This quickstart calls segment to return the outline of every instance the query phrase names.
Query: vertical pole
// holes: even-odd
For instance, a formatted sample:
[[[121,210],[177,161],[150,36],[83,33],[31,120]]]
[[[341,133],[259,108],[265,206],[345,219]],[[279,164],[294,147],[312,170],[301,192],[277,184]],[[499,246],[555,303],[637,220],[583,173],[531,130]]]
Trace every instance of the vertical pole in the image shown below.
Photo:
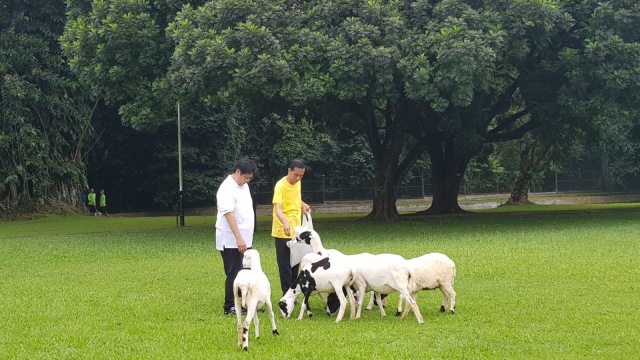
[[[422,170],[420,171],[421,181],[421,195],[423,200],[425,197],[425,192],[424,187],[425,189],[424,175],[424,171]]]
[[[322,178],[322,186],[321,184],[322,192],[322,203],[325,204],[326,204],[326,200],[325,181],[325,176],[323,173]]]
[[[177,103],[178,123],[178,148],[179,182],[179,198],[180,226],[185,226],[184,212],[183,201],[183,178],[182,155],[182,150],[181,127],[181,121],[180,106],[180,102]]]
[[[555,193],[558,193],[558,172],[556,169],[555,174]]]

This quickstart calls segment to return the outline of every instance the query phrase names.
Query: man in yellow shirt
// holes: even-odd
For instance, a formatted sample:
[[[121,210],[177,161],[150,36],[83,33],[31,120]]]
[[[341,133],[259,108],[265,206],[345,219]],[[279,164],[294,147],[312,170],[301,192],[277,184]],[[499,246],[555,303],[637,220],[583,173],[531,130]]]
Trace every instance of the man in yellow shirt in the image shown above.
[[[310,207],[302,201],[301,192],[301,180],[304,175],[306,169],[306,165],[304,161],[300,159],[294,159],[289,164],[287,175],[277,182],[274,189],[273,203],[273,212],[272,235],[275,239],[275,246],[280,278],[281,288],[284,295],[291,286],[298,274],[299,269],[299,265],[291,266],[290,261],[290,249],[287,245],[287,241],[292,240],[294,233],[294,228],[301,225],[302,215],[303,210],[306,213],[310,212]]]

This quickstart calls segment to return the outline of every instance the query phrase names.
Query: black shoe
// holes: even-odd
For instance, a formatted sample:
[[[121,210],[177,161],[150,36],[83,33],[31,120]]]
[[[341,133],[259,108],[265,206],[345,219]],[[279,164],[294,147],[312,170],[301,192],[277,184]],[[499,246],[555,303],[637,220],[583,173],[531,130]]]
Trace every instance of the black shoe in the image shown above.
[[[235,307],[231,307],[230,309],[225,309],[224,311],[224,315],[236,315],[236,311]],[[246,309],[243,308],[241,313],[243,314],[241,315],[246,315],[247,312]]]
[[[232,307],[228,309],[224,309],[224,315],[236,315],[235,307]]]

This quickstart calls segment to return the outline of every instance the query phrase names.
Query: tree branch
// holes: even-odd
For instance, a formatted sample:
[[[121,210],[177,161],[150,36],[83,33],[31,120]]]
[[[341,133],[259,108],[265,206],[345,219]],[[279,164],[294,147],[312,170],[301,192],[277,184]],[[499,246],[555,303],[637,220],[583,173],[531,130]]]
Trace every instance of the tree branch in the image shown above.
[[[519,139],[525,134],[530,131],[540,126],[539,122],[533,120],[532,119],[518,128],[508,132],[501,133],[487,134],[487,142],[499,142],[508,141],[512,140]]]
[[[525,109],[521,111],[510,116],[497,126],[493,129],[487,133],[487,135],[492,136],[497,134],[505,129],[509,126],[512,125],[518,120],[525,115],[528,114],[529,110]]]

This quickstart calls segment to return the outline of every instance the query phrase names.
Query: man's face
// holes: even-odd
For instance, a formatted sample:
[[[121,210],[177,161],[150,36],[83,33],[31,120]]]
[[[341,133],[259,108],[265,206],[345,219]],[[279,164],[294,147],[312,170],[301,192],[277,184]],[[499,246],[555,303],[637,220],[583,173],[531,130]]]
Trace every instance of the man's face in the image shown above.
[[[300,181],[303,177],[305,172],[305,168],[296,168],[292,169],[288,169],[287,180],[291,185],[295,184]]]
[[[253,173],[240,174],[242,173],[239,169],[235,172],[234,176],[234,180],[241,186],[245,184],[246,184],[253,179]]]

